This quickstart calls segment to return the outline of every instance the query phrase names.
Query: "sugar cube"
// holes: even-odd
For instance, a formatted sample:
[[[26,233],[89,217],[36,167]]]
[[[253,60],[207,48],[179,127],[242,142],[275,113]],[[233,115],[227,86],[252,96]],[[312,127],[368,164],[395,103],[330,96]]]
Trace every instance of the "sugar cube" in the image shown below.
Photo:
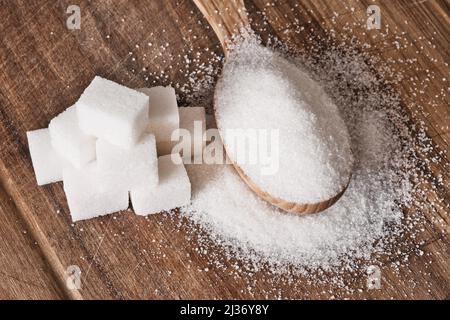
[[[158,150],[158,154],[162,155],[165,154],[170,154],[173,144],[171,141],[171,136],[173,131],[179,128],[179,118],[177,102],[174,88],[169,86],[167,87],[158,86],[151,88],[143,88],[139,90],[150,97],[149,114],[149,121],[147,131],[155,135]]]
[[[78,117],[81,129],[87,134],[106,140],[111,143],[125,148],[129,148],[137,143],[139,139],[145,131],[148,124],[149,104],[149,97],[143,93],[133,90],[109,80],[96,76],[88,87],[84,91],[77,103],[77,109]]]
[[[180,129],[188,130],[185,133],[189,133],[191,146],[190,146],[189,150],[183,150],[182,155],[185,160],[191,160],[191,157],[195,158],[200,156],[202,156],[204,146],[206,145],[206,141],[203,139],[206,128],[205,108],[201,107],[183,107],[179,109],[180,125]],[[183,132],[180,131],[181,136]],[[185,140],[187,137],[184,137]]]
[[[65,161],[56,153],[51,144],[49,129],[46,128],[27,132],[28,143],[36,179],[39,186],[60,181],[62,180],[63,167]]]
[[[127,209],[129,201],[129,195],[128,190],[119,183],[112,184],[108,183],[104,180],[105,175],[98,167],[96,162],[92,162],[80,169],[73,167],[64,167],[63,174],[64,188],[73,222],[92,218],[108,214]]]
[[[147,134],[134,146],[129,149],[125,150],[102,139],[97,140],[97,160],[100,170],[106,173],[105,183],[118,183],[129,190],[132,188],[144,188],[158,185],[158,166],[155,137],[151,134]]]
[[[96,139],[92,136],[87,135],[82,132],[78,124],[78,119],[76,110],[76,106],[73,105],[50,121],[49,128],[52,146],[59,154],[70,162],[74,166],[78,168],[96,159],[95,142]]]
[[[130,195],[131,200],[135,213],[139,215],[146,215],[166,211],[189,204],[191,195],[191,185],[185,168],[179,154],[173,154],[158,157],[159,177],[159,184],[155,187],[136,188],[131,190]]]

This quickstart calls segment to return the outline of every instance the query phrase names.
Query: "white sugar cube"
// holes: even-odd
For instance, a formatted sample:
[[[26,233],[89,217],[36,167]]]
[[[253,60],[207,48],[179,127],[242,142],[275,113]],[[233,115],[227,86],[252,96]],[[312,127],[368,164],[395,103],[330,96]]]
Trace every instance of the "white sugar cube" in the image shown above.
[[[113,144],[126,148],[128,148],[136,144],[145,131],[148,124],[148,113],[149,97],[142,93],[128,88],[106,79],[96,76],[89,86],[84,91],[77,103],[77,109],[78,117],[81,129],[87,134],[101,138]]]
[[[167,87],[158,86],[158,87],[140,89],[140,91],[148,95],[150,99],[149,114],[148,132],[154,134],[157,142],[158,154],[162,155],[171,153],[173,143],[171,143],[171,136],[173,131],[179,128],[179,118],[177,102],[174,88],[169,86]]]
[[[28,143],[36,179],[39,186],[60,181],[62,180],[64,161],[55,151],[52,146],[49,131],[48,129],[38,129],[40,130],[28,131],[27,133]]]
[[[182,155],[185,160],[191,160],[191,158],[202,157],[203,149],[207,142],[203,139],[206,128],[206,123],[205,108],[201,107],[183,107],[179,108],[180,124],[180,128],[188,131],[183,132],[182,129],[180,132],[180,141],[184,141],[186,138],[191,145],[189,150],[183,150]],[[183,137],[183,133],[186,134],[188,133],[188,137]],[[183,143],[183,147],[188,147],[184,145]]]
[[[70,167],[64,168],[63,173],[64,188],[73,222],[101,216],[123,210],[128,209],[129,197],[128,190],[119,183],[113,184],[104,182],[105,174],[99,170],[96,162],[91,162],[81,169]]]
[[[105,183],[119,183],[130,191],[133,188],[146,188],[158,185],[158,165],[155,138],[153,134],[147,134],[134,146],[129,149],[123,149],[108,142],[102,139],[97,139],[97,162],[100,170],[106,173]]]
[[[95,142],[95,137],[84,134],[79,127],[77,114],[75,105],[74,107],[73,105],[50,121],[49,128],[52,146],[59,154],[70,162],[75,167],[79,168],[96,159]]]
[[[135,213],[139,215],[145,215],[157,213],[162,211],[166,211],[189,204],[191,196],[191,185],[185,168],[179,154],[165,155],[158,158],[159,176],[159,184],[155,187],[149,187],[132,189],[130,193],[131,200]]]

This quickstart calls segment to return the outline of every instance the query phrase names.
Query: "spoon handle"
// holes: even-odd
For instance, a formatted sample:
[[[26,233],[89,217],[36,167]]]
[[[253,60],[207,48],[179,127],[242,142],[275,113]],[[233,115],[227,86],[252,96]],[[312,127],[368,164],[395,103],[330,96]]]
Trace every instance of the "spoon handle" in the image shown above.
[[[233,35],[239,34],[241,29],[244,28],[250,27],[248,16],[245,7],[244,0],[193,0],[193,1],[212,27],[218,38],[226,55],[228,54],[227,44]]]

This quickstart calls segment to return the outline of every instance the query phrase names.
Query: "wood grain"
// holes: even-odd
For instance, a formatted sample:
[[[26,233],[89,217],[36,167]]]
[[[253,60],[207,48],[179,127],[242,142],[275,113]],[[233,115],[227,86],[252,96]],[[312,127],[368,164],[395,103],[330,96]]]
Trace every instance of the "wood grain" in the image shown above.
[[[230,41],[233,36],[239,34],[241,30],[250,26],[245,5],[243,0],[234,0],[230,1],[216,0],[192,0],[213,29],[223,48],[225,55],[228,54],[227,48]]]
[[[14,203],[0,185],[0,278],[0,299],[61,299],[65,298],[65,293],[58,286],[52,271],[41,254],[38,245],[30,235],[27,229],[15,207]]]
[[[33,174],[25,135],[26,131],[47,126],[50,119],[75,102],[94,75],[98,74],[132,87],[144,87],[156,84],[189,83],[189,75],[185,72],[186,58],[206,61],[211,52],[221,53],[220,42],[192,1],[130,1],[120,0],[98,1],[78,1],[82,14],[81,30],[70,31],[65,27],[67,1],[21,0],[2,3],[0,13],[0,137],[0,180],[17,210],[11,211],[26,223],[26,227],[40,248],[31,250],[46,259],[46,274],[55,274],[54,288],[63,288],[65,298],[88,299],[238,298],[412,298],[441,299],[450,297],[449,187],[433,188],[433,178],[440,174],[446,183],[450,181],[447,167],[450,141],[449,128],[450,114],[448,96],[441,93],[448,88],[449,69],[448,62],[450,43],[449,3],[445,1],[315,1],[273,0],[269,5],[263,0],[244,1],[253,27],[264,38],[270,32],[295,49],[306,51],[312,48],[309,38],[323,36],[330,27],[337,30],[337,39],[343,42],[354,36],[372,44],[371,52],[385,62],[411,58],[418,59],[409,70],[400,70],[408,76],[396,87],[414,121],[424,121],[428,126],[427,134],[437,144],[432,152],[444,157],[444,161],[433,165],[423,211],[426,221],[421,234],[415,241],[423,249],[424,255],[415,257],[402,269],[397,266],[398,256],[382,258],[383,290],[365,290],[365,274],[347,274],[346,289],[310,283],[305,278],[281,279],[261,271],[251,275],[235,272],[236,262],[225,258],[220,247],[211,248],[211,258],[196,251],[196,238],[185,226],[186,222],[176,216],[161,215],[144,218],[126,212],[72,225],[61,183],[38,188]],[[379,38],[374,30],[368,32],[364,28],[368,3],[377,3],[382,9],[382,24],[414,41],[414,45],[401,51],[396,50],[394,33],[390,42]],[[82,270],[82,289],[73,291],[65,287],[66,267],[77,264]],[[302,33],[291,32],[288,26],[297,22],[306,27]],[[424,81],[425,94],[414,96],[411,90]],[[40,276],[24,270],[24,280]],[[51,297],[48,293],[36,289],[34,296]],[[225,268],[214,265],[216,259],[222,260]],[[26,296],[25,289],[12,289],[22,291],[17,295],[8,297]],[[179,91],[181,104],[186,103],[186,97]],[[195,50],[204,52],[199,58],[194,55]],[[356,24],[351,31],[345,26]],[[263,21],[261,12],[265,13],[267,21]],[[159,70],[164,70],[166,76],[160,76]],[[441,206],[436,206],[436,199],[441,200]]]

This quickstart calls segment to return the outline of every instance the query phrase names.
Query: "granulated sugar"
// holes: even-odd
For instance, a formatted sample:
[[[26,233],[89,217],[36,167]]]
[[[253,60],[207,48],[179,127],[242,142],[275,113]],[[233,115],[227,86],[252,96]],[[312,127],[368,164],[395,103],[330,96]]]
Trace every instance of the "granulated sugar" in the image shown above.
[[[289,268],[293,268],[303,273],[307,270],[339,270],[343,268],[353,270],[377,253],[389,255],[405,228],[411,229],[415,222],[409,221],[410,226],[404,225],[403,209],[412,204],[413,184],[409,181],[420,176],[414,149],[414,140],[407,124],[408,118],[403,115],[398,97],[394,93],[379,88],[380,80],[370,73],[369,67],[362,58],[342,55],[336,51],[324,57],[323,64],[332,63],[321,71],[304,61],[304,65],[317,78],[322,77],[323,83],[341,113],[349,132],[354,159],[351,182],[345,194],[334,206],[319,214],[300,217],[286,214],[255,196],[236,173],[233,167],[224,165],[192,165],[187,168],[192,184],[192,205],[184,209],[182,213],[207,232],[214,242],[219,243],[233,256],[251,264],[254,270],[268,263],[274,272]],[[355,97],[356,88],[365,88],[365,94]],[[355,77],[355,73],[364,76],[364,82]],[[258,49],[260,53],[270,49]],[[292,59],[293,63],[300,63]]]
[[[255,40],[250,39],[234,47],[223,69],[223,75],[216,92],[216,102],[215,106],[217,121],[228,155],[259,188],[273,196],[290,202],[303,203],[316,203],[332,198],[342,191],[348,183],[352,168],[353,161],[347,129],[336,106],[318,83],[305,72],[273,50],[263,47]],[[251,129],[276,130],[279,134],[278,141],[271,141],[270,145],[264,146],[262,141],[247,141],[247,152],[261,148],[270,149],[273,157],[277,157],[278,167],[268,174],[261,171],[262,159],[254,163],[240,153],[239,144],[235,143],[235,139],[245,138],[244,133],[237,137],[228,134],[229,129]]]

